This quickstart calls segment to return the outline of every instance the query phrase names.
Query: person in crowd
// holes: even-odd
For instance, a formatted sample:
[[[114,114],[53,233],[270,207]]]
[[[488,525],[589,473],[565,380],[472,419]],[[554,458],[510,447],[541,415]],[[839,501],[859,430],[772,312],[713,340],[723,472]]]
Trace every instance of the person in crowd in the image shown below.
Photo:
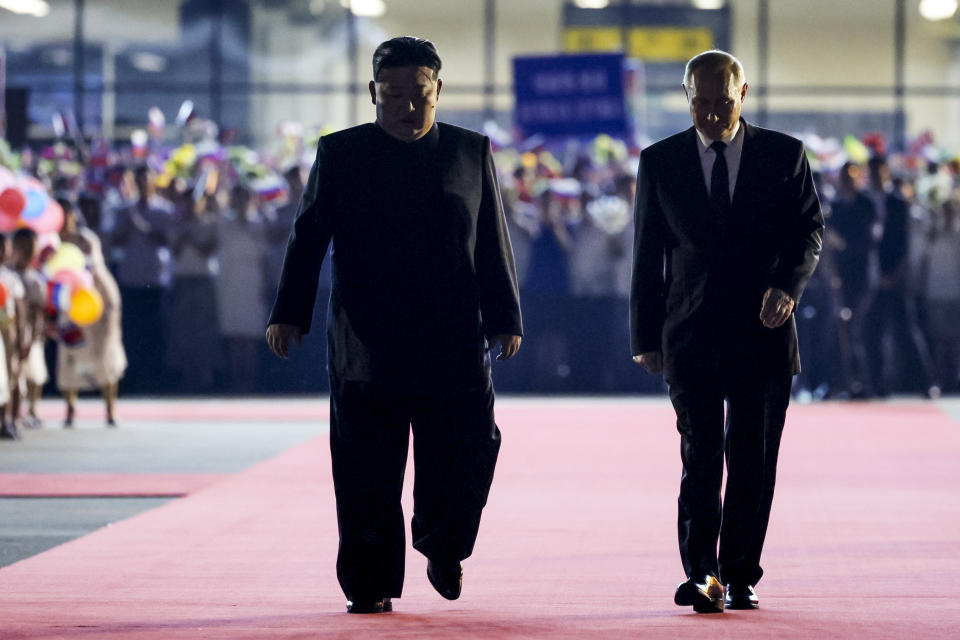
[[[106,183],[103,189],[102,197],[95,197],[97,213],[96,219],[86,218],[89,228],[100,236],[104,257],[111,273],[117,274],[124,255],[124,245],[114,246],[113,238],[120,219],[125,216],[124,211],[135,204],[139,198],[133,169],[125,164],[117,163],[107,168]],[[85,207],[93,205],[87,201],[95,198],[88,198],[81,194],[78,204],[83,215],[87,216]],[[154,200],[162,205],[162,201],[154,195]]]
[[[3,361],[0,365],[0,439],[9,440],[17,440],[21,438],[21,432],[13,417],[11,410],[13,396],[12,388],[18,379],[20,366],[19,356],[26,315],[25,308],[25,291],[21,280],[14,270],[4,264],[9,256],[10,241],[6,235],[0,234],[0,289],[5,299],[0,307],[0,352],[3,356]]]
[[[865,313],[864,344],[873,381],[872,388],[874,394],[884,397],[888,394],[884,343],[884,335],[889,332],[898,355],[898,361],[904,385],[909,385],[931,397],[939,397],[940,387],[935,384],[932,362],[925,339],[917,323],[913,299],[909,290],[911,261],[909,256],[911,221],[908,201],[903,197],[900,180],[894,180],[892,190],[884,194],[883,205],[884,214],[880,240],[875,249],[877,256],[878,280]],[[882,160],[871,164],[880,167],[887,166]]]
[[[539,210],[533,202],[525,181],[526,170],[522,166],[518,166],[511,172],[506,174],[499,172],[498,178],[501,183],[505,214],[515,258],[515,265],[521,289],[526,281],[530,260],[532,242],[540,227]],[[498,165],[498,169],[504,168]]]
[[[472,553],[500,446],[500,432],[494,420],[489,352],[500,345],[499,360],[514,356],[520,346],[522,330],[516,274],[488,137],[435,121],[441,61],[432,42],[404,36],[381,43],[374,53],[370,96],[376,107],[376,121],[322,137],[290,238],[277,295],[266,337],[271,348],[280,358],[309,331],[320,270],[328,245],[333,242],[334,275],[328,329],[331,412],[330,439],[340,538],[336,572],[352,613],[392,611],[392,599],[401,596],[405,558],[404,525],[400,497],[412,424],[415,463],[412,545],[427,557],[427,578],[441,596],[453,600],[462,594],[462,561]]]
[[[839,365],[842,369],[845,389],[852,397],[862,397],[867,393],[866,383],[869,379],[865,350],[862,333],[864,315],[871,296],[871,262],[874,243],[874,228],[879,219],[875,203],[861,188],[862,174],[859,165],[848,161],[841,167],[836,199],[830,203],[830,241],[832,261],[836,274],[840,281],[839,344],[841,348]]]
[[[878,218],[878,223],[875,227],[873,235],[875,240],[879,240],[882,231],[880,226],[886,214],[887,197],[893,189],[893,176],[885,155],[878,153],[871,156],[867,162],[867,186],[865,193],[874,203]]]
[[[89,230],[100,242],[101,249],[104,256],[108,256],[108,250],[104,243],[104,237],[110,234],[104,228],[104,203],[102,198],[91,192],[84,191],[80,193],[76,201],[76,216],[78,227]]]
[[[559,196],[548,186],[533,200],[539,215],[539,224],[531,239],[529,261],[522,289],[531,306],[527,318],[528,330],[538,338],[533,344],[532,387],[542,391],[558,391],[569,389],[571,372],[570,359],[570,337],[567,324],[556,321],[567,312],[567,303],[571,294],[570,251],[572,245],[569,213],[572,208],[579,210],[579,197]]]
[[[924,341],[928,347],[931,359],[935,360],[933,349],[935,339],[931,333],[926,292],[927,263],[926,258],[928,244],[931,240],[936,223],[934,211],[937,207],[919,193],[918,186],[921,182],[916,175],[904,171],[898,178],[899,189],[902,196],[907,202],[909,207],[908,251],[907,276],[907,289],[910,302],[913,308],[917,326]],[[945,382],[937,375],[936,364],[933,361],[933,379],[941,383]]]
[[[264,260],[264,267],[266,274],[265,290],[270,296],[276,289],[279,282],[287,240],[295,218],[304,186],[300,166],[295,164],[284,172],[284,178],[287,184],[287,201],[272,211],[266,222],[267,249]]]
[[[953,393],[960,392],[960,324],[957,320],[960,316],[960,202],[952,199],[941,203],[933,222],[925,252],[925,279],[924,283],[930,333],[934,341],[932,351],[936,360],[937,379],[943,383],[943,391]]]
[[[633,176],[624,175],[625,181],[621,181],[619,193],[585,195],[583,210],[571,232],[570,270],[572,295],[567,302],[569,312],[575,319],[580,335],[569,340],[572,366],[572,388],[582,389],[597,385],[602,389],[617,389],[621,370],[610,363],[622,359],[622,337],[627,331],[627,301],[631,269],[632,227],[632,188],[626,187],[626,182],[634,183]],[[579,180],[582,184],[592,185],[590,178],[585,172]],[[617,180],[609,183],[611,191],[617,188]]]
[[[169,322],[167,348],[167,367],[178,374],[178,389],[188,393],[204,393],[214,390],[215,374],[220,356],[220,340],[217,310],[216,276],[219,266],[217,254],[219,246],[218,226],[221,213],[216,193],[209,194],[195,186],[191,189],[179,189],[175,222],[172,226],[170,246],[174,262],[174,275],[169,301]]]
[[[164,322],[166,295],[171,282],[172,267],[169,243],[173,219],[173,209],[170,202],[156,194],[153,172],[145,165],[138,165],[133,172],[137,200],[117,212],[116,219],[110,239],[112,248],[121,252],[122,257],[117,267],[117,278],[124,306],[122,317],[125,348],[130,360],[130,369],[125,379],[125,388],[132,393],[147,393],[160,388],[166,379],[164,365],[165,341]]]
[[[75,422],[76,406],[80,391],[98,389],[101,393],[105,407],[105,420],[108,427],[116,427],[116,404],[119,393],[119,383],[127,368],[127,357],[124,347],[122,327],[122,302],[120,289],[106,265],[98,236],[88,228],[79,224],[73,208],[67,202],[64,211],[64,223],[60,235],[61,241],[74,244],[86,255],[95,290],[99,293],[103,307],[99,319],[91,325],[79,327],[74,324],[61,312],[56,320],[57,326],[55,333],[60,339],[57,352],[56,384],[66,400],[66,414],[63,427],[72,428]]]
[[[44,348],[46,335],[45,330],[45,316],[47,287],[45,279],[35,267],[35,262],[38,250],[38,238],[36,232],[29,228],[24,227],[16,230],[13,234],[11,267],[17,272],[23,283],[25,294],[25,339],[29,345],[25,350],[20,373],[22,383],[25,388],[27,404],[27,412],[21,419],[23,424],[29,428],[38,428],[43,425],[37,414],[37,404],[48,377]]]
[[[794,381],[793,396],[801,401],[823,400],[840,396],[850,386],[843,382],[849,379],[843,375],[844,367],[837,360],[837,354],[842,353],[838,325],[841,321],[838,315],[840,288],[840,281],[836,274],[832,243],[842,243],[832,229],[830,223],[832,212],[829,204],[834,197],[833,187],[822,172],[813,171],[814,185],[821,200],[822,211],[827,224],[824,234],[824,245],[817,268],[807,283],[802,300],[796,305],[795,314],[799,343],[805,345],[805,355],[802,369]]]
[[[683,469],[679,498],[678,530],[681,560],[688,579],[677,587],[673,602],[705,614],[760,606],[755,586],[763,574],[760,561],[773,498],[778,452],[794,375],[800,366],[793,310],[819,260],[824,222],[803,144],[790,136],[748,124],[739,115],[748,88],[742,64],[729,53],[713,50],[697,55],[687,63],[683,84],[694,126],[643,149],[640,159],[635,214],[634,266],[631,299],[631,334],[633,359],[651,373],[664,375],[677,417]],[[721,501],[725,459],[727,475],[725,492]]]
[[[250,190],[241,183],[230,188],[228,209],[219,217],[216,231],[217,237],[219,272],[216,298],[219,330],[223,341],[224,361],[229,388],[234,391],[248,393],[256,388],[263,329],[267,316],[265,289],[264,258],[267,248],[265,223]]]

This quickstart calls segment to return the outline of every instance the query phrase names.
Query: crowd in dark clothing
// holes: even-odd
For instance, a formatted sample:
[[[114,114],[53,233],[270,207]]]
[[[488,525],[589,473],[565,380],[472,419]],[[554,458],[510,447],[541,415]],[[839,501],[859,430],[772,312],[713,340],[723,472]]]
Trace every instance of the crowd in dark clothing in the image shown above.
[[[827,219],[827,233],[822,262],[797,312],[805,368],[798,381],[799,392],[812,397],[884,397],[892,393],[917,393],[932,397],[958,390],[960,332],[955,314],[960,308],[960,229],[956,214],[958,203],[956,168],[931,163],[918,172],[893,175],[884,156],[874,156],[863,166],[847,161],[834,176],[820,175],[820,193]]]
[[[211,179],[208,171],[159,185],[147,164],[117,166],[97,191],[88,190],[82,179],[40,174],[56,195],[76,201],[90,228],[100,235],[108,265],[116,276],[123,299],[124,338],[130,365],[120,390],[129,393],[207,393],[296,392],[325,390],[325,341],[312,336],[283,368],[267,352],[262,334],[275,291],[287,238],[303,187],[303,166],[290,166],[285,173],[287,199],[263,199],[245,180]],[[795,394],[808,399],[876,397],[894,393],[918,393],[931,396],[958,391],[960,356],[960,175],[956,163],[931,163],[909,171],[879,155],[867,162],[817,172],[818,189],[828,224],[822,261],[796,311],[803,369],[795,382]],[[630,286],[636,156],[621,143],[603,136],[592,141],[555,148],[499,146],[496,157],[520,283],[525,327],[524,350],[497,370],[496,383],[503,392],[663,392],[661,379],[646,374],[630,360],[627,303]],[[322,275],[315,319],[325,318],[329,274]]]

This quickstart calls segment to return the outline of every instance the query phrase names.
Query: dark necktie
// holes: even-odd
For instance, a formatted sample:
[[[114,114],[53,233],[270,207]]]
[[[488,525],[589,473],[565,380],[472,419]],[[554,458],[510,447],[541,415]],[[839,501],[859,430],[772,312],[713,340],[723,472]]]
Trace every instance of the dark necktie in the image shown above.
[[[717,141],[711,144],[710,148],[714,150],[716,154],[716,158],[713,165],[711,178],[710,201],[712,206],[717,213],[723,214],[730,208],[730,199],[729,180],[727,163],[724,155],[724,151],[727,145],[723,142]]]

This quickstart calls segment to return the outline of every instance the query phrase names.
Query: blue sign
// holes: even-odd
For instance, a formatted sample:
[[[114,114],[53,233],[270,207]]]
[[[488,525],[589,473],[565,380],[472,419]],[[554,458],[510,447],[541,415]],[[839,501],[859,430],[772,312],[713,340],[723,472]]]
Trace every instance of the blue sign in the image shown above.
[[[612,135],[629,135],[630,129],[624,95],[623,67],[624,57],[622,53],[611,54],[561,55],[543,57],[514,57],[515,115],[517,125],[525,135],[587,136],[605,133]]]

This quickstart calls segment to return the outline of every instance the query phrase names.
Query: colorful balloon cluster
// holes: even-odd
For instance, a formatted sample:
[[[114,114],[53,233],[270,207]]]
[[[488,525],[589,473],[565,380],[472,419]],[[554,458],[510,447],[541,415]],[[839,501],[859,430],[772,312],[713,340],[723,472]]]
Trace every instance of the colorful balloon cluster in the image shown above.
[[[63,211],[59,204],[49,196],[43,184],[34,178],[20,174],[15,174],[0,165],[0,232],[9,233],[21,227],[30,227],[40,234],[59,231],[63,224]]]
[[[94,286],[92,274],[86,267],[86,258],[81,249],[72,243],[62,243],[50,256],[43,265],[43,272],[47,279],[47,305],[52,310],[64,312],[73,323],[81,327],[93,324],[99,320],[103,311],[103,299]]]

